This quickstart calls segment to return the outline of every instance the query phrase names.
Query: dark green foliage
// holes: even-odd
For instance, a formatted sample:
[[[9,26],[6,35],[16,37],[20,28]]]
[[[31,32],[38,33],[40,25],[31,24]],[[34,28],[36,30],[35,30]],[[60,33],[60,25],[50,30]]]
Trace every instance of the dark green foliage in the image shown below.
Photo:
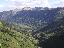
[[[44,45],[41,47],[46,48],[64,48],[64,31],[63,33],[61,32],[62,33],[57,33],[56,35],[51,37],[47,40],[46,41]]]

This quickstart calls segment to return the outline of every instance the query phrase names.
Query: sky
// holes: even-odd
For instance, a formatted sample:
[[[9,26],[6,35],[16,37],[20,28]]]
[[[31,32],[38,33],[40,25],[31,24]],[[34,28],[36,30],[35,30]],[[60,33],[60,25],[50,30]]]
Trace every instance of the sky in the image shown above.
[[[33,7],[31,8],[36,7],[46,7],[53,8],[60,7],[64,7],[64,0],[0,0],[0,11],[9,10],[15,9],[16,8],[20,9],[24,7]]]

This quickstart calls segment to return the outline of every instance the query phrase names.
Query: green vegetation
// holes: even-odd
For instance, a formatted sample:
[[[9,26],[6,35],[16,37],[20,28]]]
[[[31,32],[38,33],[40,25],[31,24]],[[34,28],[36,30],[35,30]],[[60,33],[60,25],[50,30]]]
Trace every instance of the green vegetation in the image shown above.
[[[4,27],[0,21],[0,28],[1,26],[0,33],[0,48],[37,48],[37,43],[38,41],[34,38],[32,37],[31,33],[22,32],[18,32],[12,29],[13,30],[9,30],[9,27]],[[2,28],[2,26],[3,26],[3,27]]]
[[[38,48],[36,47],[37,43],[37,39],[36,41],[31,35],[30,37],[27,33],[26,36],[24,33],[14,32],[7,32],[9,33],[5,32],[7,33],[3,32],[0,32],[0,47],[3,48]]]
[[[2,22],[0,22],[0,28],[4,27],[3,26]]]

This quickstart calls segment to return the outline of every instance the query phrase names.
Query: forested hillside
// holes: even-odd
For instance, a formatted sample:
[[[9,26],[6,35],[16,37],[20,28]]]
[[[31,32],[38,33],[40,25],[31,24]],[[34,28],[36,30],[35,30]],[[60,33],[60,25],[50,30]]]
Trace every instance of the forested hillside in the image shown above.
[[[15,30],[9,28],[11,27],[7,27],[3,25],[4,24],[0,22],[0,48],[37,48],[37,46],[38,40],[37,40],[34,38],[33,38],[31,33],[23,32],[18,32]]]

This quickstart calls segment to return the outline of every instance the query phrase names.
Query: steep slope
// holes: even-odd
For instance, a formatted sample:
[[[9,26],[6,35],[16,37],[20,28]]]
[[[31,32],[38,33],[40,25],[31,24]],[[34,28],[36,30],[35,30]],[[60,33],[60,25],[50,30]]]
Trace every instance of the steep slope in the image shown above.
[[[10,27],[7,27],[2,25],[2,23],[0,23],[0,48],[37,48],[37,43],[38,41],[35,38],[32,37],[31,33],[26,33],[26,32],[18,32],[17,31],[13,29],[11,30],[9,29]],[[2,27],[3,26],[3,27]]]

